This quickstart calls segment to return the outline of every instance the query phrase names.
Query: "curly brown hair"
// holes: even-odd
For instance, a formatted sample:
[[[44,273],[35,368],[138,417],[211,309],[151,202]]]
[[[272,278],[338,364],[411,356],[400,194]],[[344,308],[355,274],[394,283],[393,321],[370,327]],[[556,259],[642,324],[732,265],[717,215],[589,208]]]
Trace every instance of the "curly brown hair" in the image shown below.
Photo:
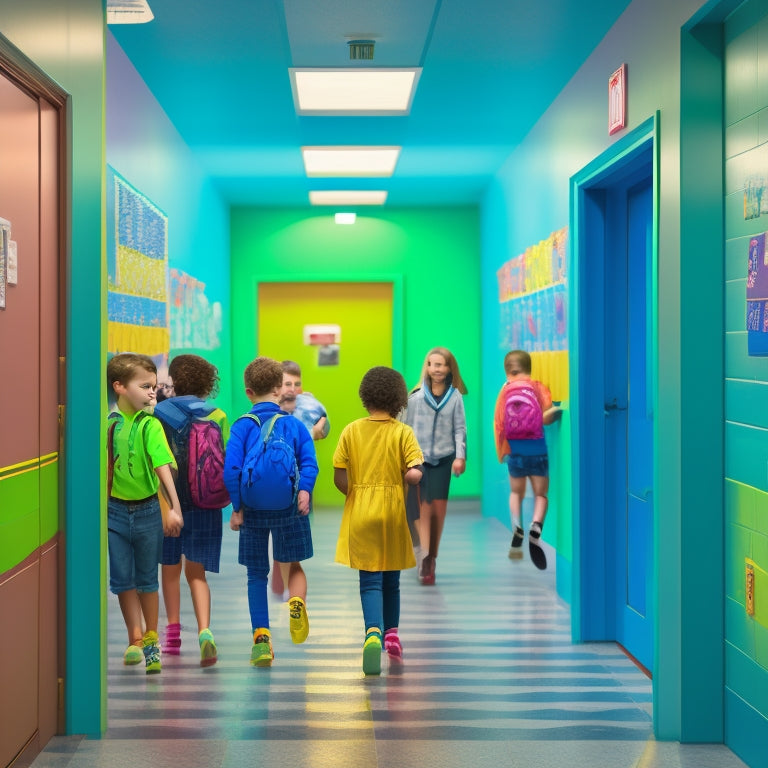
[[[172,380],[175,394],[179,396],[192,395],[203,399],[218,394],[219,382],[218,370],[215,366],[200,356],[193,354],[184,354],[174,357],[169,366],[168,373]]]
[[[257,396],[262,396],[267,394],[275,387],[282,387],[283,375],[283,368],[281,363],[271,358],[265,357],[256,357],[246,368],[244,374],[244,380],[246,388],[251,390]]]
[[[108,361],[107,368],[107,379],[110,389],[116,381],[125,386],[134,378],[138,370],[143,370],[150,373],[157,373],[157,369],[155,364],[151,357],[142,354],[128,353],[121,353],[114,356]]]
[[[359,393],[363,406],[369,411],[384,411],[394,418],[407,405],[408,395],[405,380],[399,372],[391,368],[383,366],[376,366],[366,372],[360,384]]]

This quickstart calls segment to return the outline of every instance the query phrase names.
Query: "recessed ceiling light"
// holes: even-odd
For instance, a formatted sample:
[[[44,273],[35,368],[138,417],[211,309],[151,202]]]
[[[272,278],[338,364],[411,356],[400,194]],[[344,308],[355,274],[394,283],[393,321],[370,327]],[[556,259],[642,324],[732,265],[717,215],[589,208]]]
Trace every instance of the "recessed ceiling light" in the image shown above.
[[[107,0],[107,4],[106,15],[108,24],[128,24],[145,23],[154,19],[154,16],[148,4],[147,0]]]
[[[409,113],[415,88],[422,68],[289,68],[296,112],[301,115],[405,115]]]
[[[369,146],[307,146],[301,148],[307,177],[356,177],[360,176],[371,177],[390,177],[393,173],[401,150],[400,146],[383,147]]]
[[[339,212],[335,214],[335,223],[342,225],[350,225],[355,223],[356,219],[356,214],[353,212]]]
[[[363,205],[383,205],[387,197],[387,191],[349,190],[345,191],[331,190],[325,190],[321,191],[309,191],[309,202],[313,205],[335,205],[340,206]]]

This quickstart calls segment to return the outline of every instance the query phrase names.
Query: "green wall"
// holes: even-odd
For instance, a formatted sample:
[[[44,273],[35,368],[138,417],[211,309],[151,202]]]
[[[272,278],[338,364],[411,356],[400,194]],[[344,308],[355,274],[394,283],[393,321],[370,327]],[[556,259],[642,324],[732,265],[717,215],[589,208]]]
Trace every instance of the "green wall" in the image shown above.
[[[426,352],[433,346],[445,346],[455,354],[470,393],[465,398],[468,432],[468,458],[466,474],[452,482],[452,497],[478,497],[481,486],[480,449],[484,420],[480,410],[480,338],[479,237],[477,208],[460,208],[429,208],[414,210],[381,209],[359,211],[355,225],[336,225],[331,210],[295,210],[236,208],[231,211],[232,340],[233,344],[233,417],[249,408],[242,385],[242,370],[260,351],[256,348],[257,288],[259,281],[364,281],[393,280],[396,284],[393,329],[393,366],[402,372],[409,386],[417,385]],[[319,451],[321,473],[331,474],[330,457],[342,426],[330,414],[333,432]],[[330,380],[322,383],[347,393],[350,399],[358,400],[359,380]],[[323,395],[304,371],[308,387],[322,401]]]

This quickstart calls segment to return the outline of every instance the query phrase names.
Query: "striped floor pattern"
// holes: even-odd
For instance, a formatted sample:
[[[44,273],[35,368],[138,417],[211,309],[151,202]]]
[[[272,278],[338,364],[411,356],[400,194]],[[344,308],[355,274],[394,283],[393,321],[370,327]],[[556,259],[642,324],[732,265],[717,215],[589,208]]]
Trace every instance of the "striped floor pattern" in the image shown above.
[[[274,768],[465,768],[470,765],[589,768],[745,768],[726,747],[654,742],[652,734],[652,698],[650,682],[613,643],[571,645],[568,606],[556,596],[553,570],[538,572],[528,560],[510,561],[507,557],[509,532],[500,522],[480,517],[476,502],[452,502],[449,510],[434,587],[419,586],[414,571],[403,572],[401,625],[404,659],[397,663],[383,662],[382,677],[364,678],[361,670],[362,622],[356,572],[332,563],[341,510],[319,510],[312,517],[316,556],[308,562],[310,635],[304,645],[291,644],[286,603],[274,595],[271,606],[276,661],[270,669],[249,666],[251,640],[245,586],[245,569],[236,564],[237,535],[225,529],[222,573],[210,577],[213,600],[213,629],[221,655],[215,667],[200,669],[189,592],[183,587],[183,645],[180,657],[164,656],[162,675],[146,676],[142,668],[122,667],[125,633],[116,598],[109,596],[108,730],[102,739],[57,736],[33,764],[37,768],[114,768],[138,765],[231,768],[268,762]]]

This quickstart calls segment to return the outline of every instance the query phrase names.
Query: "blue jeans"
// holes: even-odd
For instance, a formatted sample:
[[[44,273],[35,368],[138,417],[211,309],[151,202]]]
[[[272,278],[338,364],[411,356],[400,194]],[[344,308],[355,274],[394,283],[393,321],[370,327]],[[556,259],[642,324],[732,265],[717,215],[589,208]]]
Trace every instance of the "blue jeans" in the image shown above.
[[[153,496],[140,502],[133,502],[110,498],[108,502],[108,545],[110,572],[110,590],[114,595],[134,589],[140,592],[157,592],[159,588],[158,579],[158,566],[162,558],[163,535],[162,520],[158,497]]]
[[[383,632],[399,626],[400,604],[400,571],[371,572],[359,570],[360,594],[366,631],[371,628],[376,628]]]

